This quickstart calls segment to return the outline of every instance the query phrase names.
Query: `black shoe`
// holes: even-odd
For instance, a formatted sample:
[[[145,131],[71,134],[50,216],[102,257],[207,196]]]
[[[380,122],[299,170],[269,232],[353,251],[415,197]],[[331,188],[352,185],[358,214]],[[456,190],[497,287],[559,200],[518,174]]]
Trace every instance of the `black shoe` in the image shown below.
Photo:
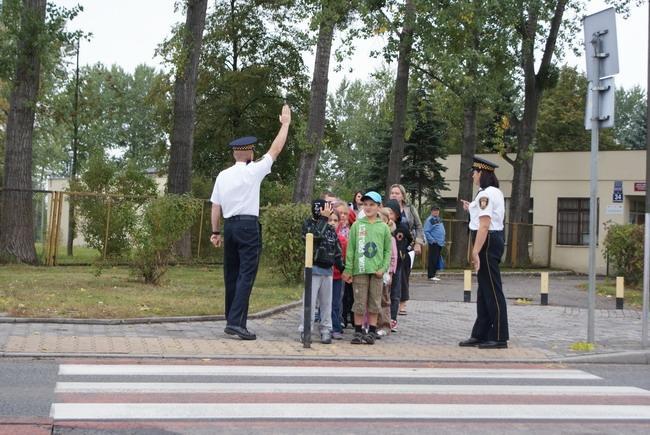
[[[226,326],[224,330],[225,333],[231,335],[236,335],[243,340],[256,340],[256,335],[244,328],[237,326]]]
[[[482,342],[478,339],[474,337],[470,337],[470,338],[463,341],[459,342],[459,346],[464,347],[474,347],[479,346]]]
[[[504,349],[508,347],[507,342],[508,341],[487,341],[479,344],[478,347],[480,349]]]

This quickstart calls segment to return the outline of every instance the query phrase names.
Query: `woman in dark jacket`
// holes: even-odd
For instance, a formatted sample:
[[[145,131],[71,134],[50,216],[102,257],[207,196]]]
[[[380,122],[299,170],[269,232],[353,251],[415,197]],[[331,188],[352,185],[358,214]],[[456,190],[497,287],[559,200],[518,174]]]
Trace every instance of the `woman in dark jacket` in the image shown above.
[[[421,252],[421,248],[424,244],[424,235],[421,221],[417,211],[412,205],[406,202],[406,192],[404,186],[400,184],[393,184],[390,189],[389,196],[400,204],[400,210],[401,220],[408,228],[413,240],[411,247],[415,254],[409,254],[410,256],[419,255]],[[402,269],[401,296],[399,312],[400,315],[407,315],[406,303],[409,299],[409,281],[412,265],[411,261],[405,261]]]

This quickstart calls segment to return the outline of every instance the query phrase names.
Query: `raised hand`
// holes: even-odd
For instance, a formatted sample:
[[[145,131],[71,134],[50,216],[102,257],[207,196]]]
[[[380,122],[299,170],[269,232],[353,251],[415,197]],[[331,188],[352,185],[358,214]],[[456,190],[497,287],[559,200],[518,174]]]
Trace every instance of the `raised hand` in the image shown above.
[[[280,122],[282,125],[286,125],[288,126],[291,122],[291,112],[290,107],[286,104],[284,105],[283,105],[281,114],[279,117]]]

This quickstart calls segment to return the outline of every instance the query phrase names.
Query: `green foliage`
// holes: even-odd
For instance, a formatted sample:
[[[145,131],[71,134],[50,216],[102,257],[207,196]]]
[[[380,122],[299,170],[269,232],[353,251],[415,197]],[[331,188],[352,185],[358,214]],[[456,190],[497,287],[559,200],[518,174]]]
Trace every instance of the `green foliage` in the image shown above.
[[[578,71],[576,67],[563,66],[560,70],[558,79],[554,87],[545,91],[540,105],[535,150],[544,152],[553,151],[588,151],[590,147],[590,131],[584,129],[584,117],[588,84],[586,77]],[[614,141],[612,129],[602,129],[600,133],[599,149],[604,150],[619,148]]]
[[[607,234],[604,241],[603,252],[603,256],[609,259],[610,263],[613,267],[616,274],[625,277],[626,282],[633,285],[641,282],[643,275],[643,255],[644,227],[639,225],[631,224],[611,224],[606,226]]]
[[[622,88],[616,90],[616,113],[614,131],[617,142],[626,149],[646,149],[647,118],[646,114],[647,102],[645,90],[638,85],[628,90]]]
[[[431,102],[424,90],[421,89],[413,93],[410,104],[409,116],[412,120],[413,126],[406,139],[405,143],[402,176],[401,180],[412,199],[422,209],[423,204],[431,205],[435,203],[440,203],[441,199],[440,192],[447,189],[447,184],[441,174],[447,169],[441,162],[447,155],[445,148],[445,137],[446,127]]]
[[[392,119],[392,91],[394,78],[392,72],[386,69],[376,73],[372,79],[366,82],[356,80],[351,82],[344,80],[328,101],[328,111],[332,116],[334,124],[333,129],[326,135],[331,146],[328,150],[324,150],[324,158],[320,160],[327,163],[320,166],[318,184],[327,187],[334,192],[347,198],[356,190],[370,190],[369,182],[372,178],[376,167],[370,163],[376,153],[383,153],[382,160],[388,160],[383,147],[386,132]],[[383,181],[379,188],[383,189]]]
[[[281,2],[242,0],[235,2],[218,0],[207,14],[197,84],[196,127],[194,136],[193,161],[193,173],[213,181],[217,173],[232,164],[232,154],[227,145],[233,138],[251,135],[259,137],[255,155],[260,156],[268,149],[279,128],[278,116],[284,99],[292,106],[294,122],[291,127],[289,140],[294,146],[288,146],[274,165],[274,170],[269,179],[281,180],[285,185],[294,179],[297,156],[295,137],[308,97],[307,77],[301,50],[305,48],[303,39],[296,36],[290,11]],[[171,67],[177,67],[180,57],[180,28],[176,28],[168,39],[159,48],[159,52]]]
[[[429,95],[424,90],[420,89],[409,96],[409,104],[406,124],[407,124],[402,171],[400,181],[405,187],[412,201],[420,208],[425,204],[440,203],[440,191],[447,190],[446,184],[441,174],[446,169],[440,161],[446,157],[446,126],[433,106]],[[388,161],[387,157],[391,147],[392,138],[390,126],[386,122],[383,129],[379,129],[372,135],[381,147],[374,150],[371,155],[370,173],[367,182],[367,188],[382,191],[385,185],[385,175],[388,169]]]
[[[139,224],[134,227],[133,236],[134,245],[131,259],[133,266],[141,275],[146,283],[157,285],[167,270],[172,254],[172,247],[191,226],[199,214],[202,201],[186,195],[170,195],[152,199],[146,203],[144,212],[141,216]]]
[[[156,192],[155,182],[143,172],[133,166],[120,167],[117,163],[105,160],[98,156],[91,159],[88,169],[83,173],[80,182],[72,185],[72,191],[89,193],[91,195],[75,196],[74,199],[79,211],[81,230],[88,245],[103,254],[105,248],[107,256],[116,257],[120,256],[127,252],[131,244],[128,235],[133,232],[136,219],[143,197],[155,196]],[[99,197],[95,194],[104,194]]]
[[[261,220],[263,231],[263,243],[264,257],[271,260],[269,265],[275,272],[279,272],[287,282],[295,283],[302,279],[304,267],[304,244],[301,235],[303,221],[310,216],[310,206],[305,204],[282,204],[271,207],[264,207],[261,211]]]

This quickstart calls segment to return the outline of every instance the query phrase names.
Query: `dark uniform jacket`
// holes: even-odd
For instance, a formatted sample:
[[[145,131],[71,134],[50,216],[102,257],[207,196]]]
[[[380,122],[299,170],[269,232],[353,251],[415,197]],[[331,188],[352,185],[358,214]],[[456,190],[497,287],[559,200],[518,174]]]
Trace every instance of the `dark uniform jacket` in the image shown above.
[[[309,231],[314,235],[314,256],[313,261],[316,266],[327,269],[336,266],[339,271],[344,271],[344,265],[342,259],[342,250],[335,230],[328,223],[328,219],[320,215],[318,219],[308,218],[303,224],[302,232],[303,240]]]

